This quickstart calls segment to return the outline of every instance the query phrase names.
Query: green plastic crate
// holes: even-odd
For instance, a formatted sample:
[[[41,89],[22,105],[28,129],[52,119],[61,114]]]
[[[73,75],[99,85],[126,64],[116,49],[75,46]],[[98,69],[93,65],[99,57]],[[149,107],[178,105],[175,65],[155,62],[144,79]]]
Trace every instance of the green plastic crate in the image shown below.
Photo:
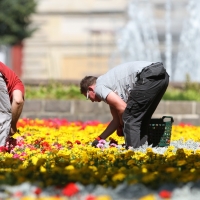
[[[164,116],[161,118],[152,118],[150,121],[148,132],[148,144],[153,146],[154,147],[156,146],[161,147],[165,147],[170,145],[171,135],[172,124],[174,121],[173,117],[169,116]]]

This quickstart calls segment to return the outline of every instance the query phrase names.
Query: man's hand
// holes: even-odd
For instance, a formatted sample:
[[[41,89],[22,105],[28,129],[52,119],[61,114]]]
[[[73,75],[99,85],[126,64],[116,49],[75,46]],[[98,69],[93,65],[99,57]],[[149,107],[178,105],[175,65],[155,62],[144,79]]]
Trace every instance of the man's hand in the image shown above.
[[[123,130],[123,126],[119,125],[121,126],[118,126],[117,130],[115,131],[117,131],[117,135],[121,137],[124,136]]]
[[[94,147],[98,147],[97,146],[99,142],[99,140],[95,139],[92,143],[93,148]]]
[[[102,138],[99,136],[92,142],[92,146],[94,147],[98,147],[97,146],[99,142]]]
[[[12,128],[11,126],[10,133],[9,135],[11,136],[14,135],[17,131],[17,130],[16,126],[13,126]]]

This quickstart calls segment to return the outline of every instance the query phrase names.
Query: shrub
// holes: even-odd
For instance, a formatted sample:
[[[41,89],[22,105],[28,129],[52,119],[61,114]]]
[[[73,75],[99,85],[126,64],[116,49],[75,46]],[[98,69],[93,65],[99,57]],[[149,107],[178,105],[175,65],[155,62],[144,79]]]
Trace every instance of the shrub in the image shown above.
[[[52,82],[45,86],[40,86],[34,87],[30,86],[26,86],[26,98],[29,99],[85,99],[84,95],[80,94],[80,90],[78,86],[74,85],[66,85],[59,83]],[[200,94],[199,96],[200,90],[200,84],[198,83],[191,82],[189,77],[183,87],[184,88],[177,88],[170,86],[168,88],[166,92],[163,97],[163,100],[179,100],[196,101],[200,101]]]

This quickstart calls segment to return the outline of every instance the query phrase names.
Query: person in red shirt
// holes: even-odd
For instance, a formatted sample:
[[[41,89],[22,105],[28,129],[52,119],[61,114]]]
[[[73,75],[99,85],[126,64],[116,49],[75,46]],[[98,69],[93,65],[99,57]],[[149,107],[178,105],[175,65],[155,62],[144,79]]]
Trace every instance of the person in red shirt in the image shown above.
[[[1,62],[0,63],[0,147],[6,145],[6,142],[8,138],[14,134],[17,130],[17,123],[22,111],[24,103],[24,86],[22,82],[16,74],[11,69]]]

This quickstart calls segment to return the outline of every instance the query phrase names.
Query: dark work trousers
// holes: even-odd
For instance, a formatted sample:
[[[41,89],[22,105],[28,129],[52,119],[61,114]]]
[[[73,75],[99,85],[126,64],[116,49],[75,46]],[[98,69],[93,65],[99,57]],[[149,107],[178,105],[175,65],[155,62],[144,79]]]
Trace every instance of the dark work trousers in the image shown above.
[[[123,130],[125,139],[126,147],[130,147],[137,148],[145,143],[148,139],[148,127],[152,116],[163,96],[168,86],[169,82],[169,76],[166,71],[161,75],[148,77],[146,78],[141,78],[137,81],[135,86],[131,92],[129,98],[127,102],[127,106],[123,114],[123,118],[124,126]],[[142,73],[139,75],[142,76]]]

